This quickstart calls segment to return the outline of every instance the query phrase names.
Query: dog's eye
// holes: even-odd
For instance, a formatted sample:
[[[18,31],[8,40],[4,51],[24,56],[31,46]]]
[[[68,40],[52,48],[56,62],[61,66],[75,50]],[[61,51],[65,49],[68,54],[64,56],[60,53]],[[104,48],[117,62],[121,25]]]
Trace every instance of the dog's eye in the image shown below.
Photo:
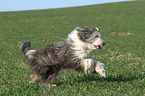
[[[98,38],[100,36],[95,36],[95,38]]]

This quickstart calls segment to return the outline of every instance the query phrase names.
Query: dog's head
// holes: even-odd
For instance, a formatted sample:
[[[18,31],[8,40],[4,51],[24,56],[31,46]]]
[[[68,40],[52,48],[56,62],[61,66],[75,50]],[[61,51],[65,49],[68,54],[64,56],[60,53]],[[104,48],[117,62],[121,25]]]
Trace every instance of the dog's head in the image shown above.
[[[101,46],[104,46],[105,44],[104,40],[102,38],[102,34],[100,33],[98,28],[93,26],[86,26],[82,27],[77,27],[76,29],[78,32],[79,39],[88,45],[87,47],[92,50],[93,49],[97,49],[101,50]]]

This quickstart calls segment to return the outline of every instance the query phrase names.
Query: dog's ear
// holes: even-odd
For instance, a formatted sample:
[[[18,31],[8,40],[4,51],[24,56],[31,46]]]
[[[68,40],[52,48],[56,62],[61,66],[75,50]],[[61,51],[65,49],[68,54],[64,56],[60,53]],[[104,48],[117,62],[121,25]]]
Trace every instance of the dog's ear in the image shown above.
[[[80,32],[83,31],[87,30],[83,27],[77,27],[76,30]]]
[[[96,27],[92,26],[85,26],[83,27],[77,27],[76,30],[80,32],[86,32],[93,33],[93,31],[98,31],[100,30]]]
[[[86,27],[77,27],[76,29],[78,32],[78,34],[81,40],[86,41],[86,40],[90,35],[90,33]]]
[[[86,41],[87,41],[87,40],[92,33],[93,35],[94,30],[95,31],[99,32],[99,29],[97,27],[91,26],[85,26],[83,27],[77,27],[76,29],[78,32],[78,34],[81,40]]]

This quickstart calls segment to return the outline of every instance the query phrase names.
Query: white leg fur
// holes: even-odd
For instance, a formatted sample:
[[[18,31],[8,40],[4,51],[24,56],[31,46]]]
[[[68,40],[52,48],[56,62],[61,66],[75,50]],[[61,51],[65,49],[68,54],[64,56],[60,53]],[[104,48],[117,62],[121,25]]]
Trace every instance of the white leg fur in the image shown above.
[[[25,56],[29,57],[28,58],[28,59],[32,58],[32,54],[37,50],[30,50],[26,52]]]
[[[88,74],[93,73],[95,71],[95,67],[94,62],[92,59],[83,59],[83,63],[82,61],[83,64],[85,73]]]

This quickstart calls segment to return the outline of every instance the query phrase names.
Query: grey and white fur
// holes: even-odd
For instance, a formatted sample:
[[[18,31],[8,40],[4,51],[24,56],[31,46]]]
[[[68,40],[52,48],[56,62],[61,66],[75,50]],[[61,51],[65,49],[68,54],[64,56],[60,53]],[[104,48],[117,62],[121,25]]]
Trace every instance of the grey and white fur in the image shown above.
[[[29,78],[30,82],[37,81],[35,82],[40,82],[45,84],[49,84],[53,82],[53,80],[57,75],[60,70],[65,69],[72,69],[86,73],[90,74],[91,73],[96,72],[100,74],[105,77],[106,77],[105,70],[102,62],[101,64],[99,61],[95,62],[93,58],[93,51],[94,49],[98,49],[101,50],[101,46],[104,46],[105,44],[104,40],[102,39],[102,35],[97,27],[89,26],[85,26],[83,27],[78,27],[73,30],[68,36],[68,38],[63,41],[58,42],[60,43],[55,43],[43,49],[35,50],[32,49],[30,45],[30,42],[28,41],[22,43],[21,46],[22,51],[27,58],[32,70],[34,71],[34,75],[31,75]]]

